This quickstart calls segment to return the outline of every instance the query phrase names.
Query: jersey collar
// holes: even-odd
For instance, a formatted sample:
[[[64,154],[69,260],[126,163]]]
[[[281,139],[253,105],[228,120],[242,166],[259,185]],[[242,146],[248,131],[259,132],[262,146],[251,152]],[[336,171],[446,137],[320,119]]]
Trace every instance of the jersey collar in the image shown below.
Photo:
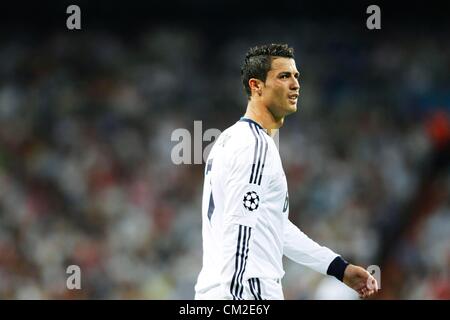
[[[262,126],[255,121],[251,119],[245,117],[241,117],[239,121],[243,121],[255,124],[258,128],[264,131],[266,131]]]

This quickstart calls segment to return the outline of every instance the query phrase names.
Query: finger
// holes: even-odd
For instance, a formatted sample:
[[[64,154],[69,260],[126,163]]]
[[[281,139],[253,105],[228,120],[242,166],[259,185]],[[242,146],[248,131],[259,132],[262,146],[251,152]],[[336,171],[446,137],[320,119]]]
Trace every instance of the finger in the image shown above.
[[[361,289],[361,294],[364,299],[367,293],[367,290],[364,288]]]
[[[363,290],[359,290],[357,291],[360,298],[363,298],[364,294]]]
[[[367,291],[366,292],[366,298],[368,298],[374,294],[376,292],[373,290],[369,290]]]
[[[366,298],[367,297],[370,295],[371,290],[367,290],[367,288],[364,293]]]
[[[371,282],[373,289],[373,290],[377,291],[378,289],[378,284],[376,280],[372,275],[371,278]]]
[[[376,279],[372,276],[371,276],[367,279],[366,283],[366,287],[369,289],[378,291],[376,290],[378,290],[378,285]]]
[[[374,277],[375,286],[375,290],[378,291],[379,289],[378,283],[376,279]]]
[[[367,282],[365,281],[361,281],[359,282],[354,286],[358,289],[356,290],[360,290],[364,288],[364,289],[368,287],[367,284]]]

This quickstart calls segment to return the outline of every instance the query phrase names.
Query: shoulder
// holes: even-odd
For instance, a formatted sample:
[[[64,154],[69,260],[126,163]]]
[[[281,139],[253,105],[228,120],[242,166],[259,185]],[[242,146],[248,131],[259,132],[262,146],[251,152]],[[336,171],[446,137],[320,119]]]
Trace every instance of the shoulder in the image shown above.
[[[238,121],[233,125],[222,132],[218,139],[217,144],[222,147],[228,152],[232,152],[241,151],[245,150],[250,147],[254,147],[256,143],[260,139],[257,129],[253,128],[248,122]]]
[[[252,123],[245,121],[239,121],[224,131],[218,139],[217,144],[222,150],[228,160],[241,160],[245,162],[252,161],[257,161],[267,154],[266,153],[272,149],[269,147],[272,139],[261,127]]]

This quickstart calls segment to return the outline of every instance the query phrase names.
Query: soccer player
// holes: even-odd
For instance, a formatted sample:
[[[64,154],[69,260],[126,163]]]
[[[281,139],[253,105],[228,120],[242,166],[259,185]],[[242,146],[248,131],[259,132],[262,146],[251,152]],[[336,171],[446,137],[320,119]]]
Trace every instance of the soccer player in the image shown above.
[[[203,266],[195,285],[195,299],[284,299],[281,283],[284,272],[282,262],[283,255],[320,273],[334,276],[358,292],[361,298],[368,297],[378,290],[376,281],[364,268],[350,264],[333,251],[314,242],[289,220],[289,199],[286,178],[278,150],[271,135],[283,125],[285,116],[296,112],[300,86],[293,50],[286,45],[273,44],[250,48],[241,70],[242,81],[248,97],[248,103],[245,115],[237,122],[222,133],[212,148],[206,163],[202,205]]]

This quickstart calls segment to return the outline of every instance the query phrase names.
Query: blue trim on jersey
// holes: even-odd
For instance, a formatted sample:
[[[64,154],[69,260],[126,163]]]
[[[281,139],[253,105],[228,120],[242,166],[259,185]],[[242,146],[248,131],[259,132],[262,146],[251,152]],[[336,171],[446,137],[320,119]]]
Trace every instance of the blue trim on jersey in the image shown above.
[[[268,143],[264,134],[259,133],[262,131],[267,134],[262,126],[253,120],[245,117],[241,117],[239,121],[243,121],[249,123],[249,126],[255,138],[256,144],[255,142],[254,156],[250,178],[249,183],[257,184],[260,185],[261,183],[263,170],[264,170],[267,153],[268,147]],[[264,152],[264,158],[262,156]],[[254,171],[256,166],[256,172]]]
[[[258,156],[254,158],[252,169],[252,173],[251,178],[249,182],[252,183],[256,183],[256,180],[258,176],[258,173],[261,160],[261,152],[262,142],[260,142],[260,136],[259,131],[256,127],[256,126],[250,123],[249,124],[249,125],[256,139],[255,152]],[[256,167],[256,172],[254,176],[253,175],[254,172],[253,167]],[[258,158],[258,160],[255,159]]]
[[[244,262],[239,279],[240,289],[239,294],[239,296],[242,300],[243,289],[244,291],[243,278],[244,272],[246,268],[247,261],[249,248],[249,242],[251,234],[251,229],[250,227],[246,227],[246,228],[248,231],[248,233],[245,245],[246,249],[245,250]]]
[[[261,172],[259,177],[258,184],[259,185],[261,184],[262,176],[265,165],[267,153],[268,147],[268,143],[265,137],[264,136],[265,144],[265,148],[264,157],[263,159]]]
[[[259,300],[263,300],[261,296],[261,288],[260,279],[258,278],[256,278],[257,289],[257,293],[259,298]]]
[[[267,153],[268,147],[268,143],[266,138],[257,128],[255,124],[249,123],[250,128],[255,138],[256,144],[255,142],[254,156],[251,174],[250,178],[249,183],[257,184],[260,185],[261,183],[263,170],[264,170]],[[256,174],[255,171],[255,166],[256,168]],[[258,160],[255,159],[258,158]],[[264,153],[264,158],[263,156]]]
[[[210,198],[209,200],[208,211],[207,215],[210,222],[211,221],[211,217],[214,211],[215,207],[215,205],[213,197],[212,190],[211,191]]]
[[[249,126],[251,131],[255,138],[255,142],[254,156],[252,165],[252,169],[250,178],[249,183],[251,183],[253,182],[254,168],[255,170],[256,160],[257,153],[259,141],[257,134],[254,131],[251,123],[249,121]],[[255,176],[256,178],[256,175]]]
[[[241,238],[242,234],[241,233],[241,225],[239,225],[239,229],[237,245],[235,259],[235,269],[231,283],[230,290],[230,292],[233,298],[233,300],[236,300],[237,298],[235,294],[235,289],[234,291],[235,284],[237,281],[237,276],[239,263],[239,259],[240,255],[239,254],[240,250]]]
[[[259,130],[258,133],[259,136],[261,141],[260,152],[259,156],[257,169],[255,178],[254,183],[260,185],[261,182],[263,169],[265,165],[266,155],[267,155],[268,143],[263,133],[262,135]],[[262,160],[262,155],[264,151],[264,157]],[[264,141],[264,147],[262,142],[262,141]]]
[[[251,234],[251,228],[243,225],[239,225],[239,229],[237,245],[235,260],[235,269],[231,283],[230,290],[233,300],[242,300],[243,286],[242,282],[243,276],[246,266],[249,248],[249,242]]]
[[[247,281],[249,282],[249,287],[252,294],[255,299],[256,300],[257,300],[257,296],[254,289],[253,284],[253,278],[251,278]]]
[[[261,141],[258,154],[259,154],[258,159],[256,172],[254,181],[252,182],[256,184],[257,183],[257,179],[261,164],[262,151],[263,145],[262,141]],[[261,135],[259,131],[260,130],[257,130],[255,125],[253,125],[258,135],[260,141],[261,139]]]
[[[248,118],[242,117],[241,117],[239,121],[243,121],[247,122],[251,124],[255,124],[258,128],[264,130],[264,128],[259,124],[253,120]]]
[[[251,278],[247,281],[249,281],[249,284],[250,290],[255,300],[262,300],[260,287],[259,278]]]

